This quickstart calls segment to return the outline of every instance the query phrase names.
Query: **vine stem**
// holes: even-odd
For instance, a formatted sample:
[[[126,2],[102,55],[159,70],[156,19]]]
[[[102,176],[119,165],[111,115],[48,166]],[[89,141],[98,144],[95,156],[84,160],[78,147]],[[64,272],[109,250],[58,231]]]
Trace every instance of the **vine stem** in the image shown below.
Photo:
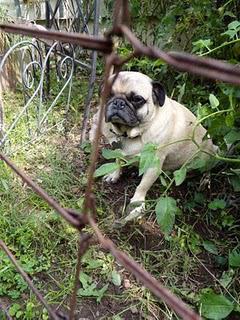
[[[197,128],[203,121],[207,120],[207,119],[219,114],[229,112],[227,111],[232,111],[232,108],[227,108],[229,109],[219,110],[204,117],[197,121],[195,125],[193,130],[192,139],[194,139],[195,133],[195,132]]]
[[[220,49],[226,46],[240,42],[240,39],[236,39],[234,40],[230,40],[232,41],[222,43],[221,45],[216,47],[212,49],[207,49],[210,50],[204,53],[198,55],[202,57],[207,55]]]
[[[193,160],[196,155],[200,152],[202,151],[200,149],[196,151],[192,156],[192,157],[186,160],[179,170],[183,169],[191,160]],[[166,194],[172,185],[175,179],[175,178],[174,176],[171,180],[163,193],[163,196],[166,195]]]

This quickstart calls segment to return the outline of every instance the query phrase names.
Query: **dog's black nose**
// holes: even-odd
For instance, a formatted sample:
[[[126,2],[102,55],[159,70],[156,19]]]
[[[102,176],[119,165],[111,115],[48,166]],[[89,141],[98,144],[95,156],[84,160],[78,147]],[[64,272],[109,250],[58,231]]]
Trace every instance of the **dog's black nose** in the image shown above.
[[[123,99],[119,98],[117,98],[113,100],[112,103],[112,107],[115,109],[120,110],[124,108],[126,104],[126,103]]]
[[[111,122],[114,124],[120,124],[124,125],[131,126],[131,127],[137,125],[139,122],[136,112],[126,100],[120,97],[113,98],[115,99],[110,100],[106,106],[105,115],[105,121],[107,122]]]
[[[106,107],[105,118],[106,122],[111,122],[109,121],[115,120],[117,121],[119,117],[119,112],[121,113],[122,110],[126,107],[126,103],[123,99],[119,98],[115,98],[115,99],[109,102]]]

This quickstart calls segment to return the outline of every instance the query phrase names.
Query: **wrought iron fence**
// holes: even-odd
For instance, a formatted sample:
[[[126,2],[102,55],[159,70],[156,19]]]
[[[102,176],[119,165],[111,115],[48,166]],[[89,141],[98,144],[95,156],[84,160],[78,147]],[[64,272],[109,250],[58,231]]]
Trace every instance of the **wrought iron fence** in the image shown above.
[[[2,102],[0,108],[0,145],[11,143],[11,134],[20,121],[25,121],[27,128],[28,136],[25,143],[28,143],[42,135],[44,131],[53,129],[45,126],[49,115],[53,110],[59,99],[63,94],[68,97],[65,109],[65,114],[67,115],[71,98],[72,86],[72,82],[75,70],[86,73],[89,78],[87,92],[84,105],[84,129],[88,120],[90,103],[93,93],[96,74],[97,51],[92,51],[89,55],[83,47],[79,46],[75,43],[69,43],[67,39],[61,42],[56,39],[33,38],[28,40],[24,39],[14,44],[3,56],[0,62],[0,74],[8,61],[14,54],[18,62],[18,66],[20,75],[20,86],[23,93],[23,105],[18,109],[14,118],[9,121],[4,120],[4,107]],[[99,29],[100,0],[96,0],[90,1],[87,7],[83,6],[82,1],[78,0],[71,0],[69,3],[61,0],[56,1],[55,7],[52,7],[50,1],[46,0],[46,26],[55,30],[62,28],[77,32],[81,31],[88,35],[98,35]],[[59,84],[59,91],[46,109],[44,102],[48,97],[50,92],[52,76],[57,78]],[[69,17],[65,25],[60,24],[61,16],[58,11],[65,6],[69,13]],[[42,25],[29,23],[26,23],[21,26],[26,29],[33,27],[37,30],[47,30]],[[30,116],[35,118],[35,125],[30,124]],[[82,130],[82,139],[85,140],[85,134]],[[50,68],[50,62],[56,66]],[[91,31],[89,25],[90,20],[92,24]]]
[[[71,209],[66,209],[60,206],[58,202],[52,198],[28,176],[13,163],[2,151],[0,157],[27,185],[43,199],[59,214],[71,225],[79,231],[79,241],[76,272],[74,286],[70,306],[69,316],[57,313],[45,300],[16,260],[4,242],[0,240],[0,245],[25,280],[40,302],[44,305],[52,319],[74,319],[79,281],[79,275],[81,267],[81,258],[91,244],[90,240],[91,236],[85,233],[83,229],[87,225],[91,226],[101,246],[110,252],[115,257],[117,261],[129,271],[154,294],[161,299],[181,317],[186,320],[193,320],[200,319],[199,315],[191,309],[180,299],[173,294],[167,289],[141,266],[125,253],[117,248],[112,241],[101,232],[95,220],[96,216],[95,198],[93,190],[94,180],[94,172],[98,156],[100,135],[100,124],[102,120],[106,98],[111,88],[111,83],[107,82],[113,66],[117,74],[124,63],[137,56],[147,56],[153,58],[159,58],[176,68],[182,71],[186,71],[197,75],[219,80],[239,85],[240,83],[240,69],[237,65],[232,65],[212,59],[206,59],[184,53],[172,52],[168,53],[153,47],[148,47],[142,44],[129,29],[129,23],[130,17],[127,0],[115,1],[115,6],[113,18],[113,28],[106,34],[104,38],[73,33],[52,31],[45,31],[28,28],[18,25],[0,25],[0,28],[6,32],[27,35],[38,38],[72,43],[80,45],[81,47],[102,52],[105,56],[105,63],[104,88],[101,101],[99,122],[94,141],[91,157],[91,161],[88,172],[88,179],[85,194],[85,200],[82,212],[76,212]],[[126,58],[120,58],[113,49],[112,38],[114,36],[124,37],[129,41],[133,48],[132,54]]]

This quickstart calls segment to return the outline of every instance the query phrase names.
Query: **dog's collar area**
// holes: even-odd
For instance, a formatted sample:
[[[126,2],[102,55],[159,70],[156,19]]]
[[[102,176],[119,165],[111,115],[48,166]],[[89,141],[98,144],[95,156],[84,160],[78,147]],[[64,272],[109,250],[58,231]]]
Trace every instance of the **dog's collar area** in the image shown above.
[[[128,136],[127,132],[126,131],[121,134],[117,133],[112,129],[110,129],[110,133],[111,132],[118,137],[128,138],[129,139],[134,139],[132,137]]]

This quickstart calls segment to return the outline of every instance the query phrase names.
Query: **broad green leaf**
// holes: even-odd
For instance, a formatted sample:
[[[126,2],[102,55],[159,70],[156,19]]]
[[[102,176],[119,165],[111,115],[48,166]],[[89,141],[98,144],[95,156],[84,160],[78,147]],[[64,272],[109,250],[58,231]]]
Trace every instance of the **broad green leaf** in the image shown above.
[[[178,100],[176,100],[180,103],[181,103],[183,95],[184,95],[185,91],[186,82],[185,84],[184,82],[184,84],[180,86],[179,91]]]
[[[166,234],[169,234],[172,230],[175,220],[175,215],[180,211],[178,207],[177,206],[176,201],[174,198],[165,196],[167,197],[160,197],[160,198],[155,208],[157,219],[157,221],[160,226],[162,232]]]
[[[83,272],[81,272],[79,278],[82,285],[82,289],[81,287],[78,291],[78,295],[88,297],[95,297],[97,302],[100,302],[102,298],[108,287],[108,285],[106,285],[102,288],[98,289],[97,286],[93,281],[92,277]]]
[[[19,291],[20,290],[10,290],[9,289],[8,294],[11,298],[16,299],[20,298],[21,294]]]
[[[81,283],[83,288],[87,288],[92,281],[92,278],[90,276],[83,272],[81,272],[79,278],[79,279]]]
[[[208,319],[216,320],[220,320],[226,318],[232,311],[234,307],[232,302],[230,301],[222,295],[218,295],[212,292],[208,292],[210,293],[205,293],[201,295],[200,301],[202,305],[201,309],[202,313],[202,315]]]
[[[230,177],[230,182],[233,187],[233,188],[235,192],[239,192],[240,190],[240,176],[236,175]]]
[[[210,104],[213,109],[216,109],[219,105],[219,101],[214,94],[210,94],[209,97]]]
[[[86,269],[97,269],[103,267],[104,263],[104,261],[100,259],[89,259],[85,262],[87,263]]]
[[[91,283],[84,287],[79,289],[78,292],[79,295],[84,296],[96,296],[96,285],[95,283]]]
[[[139,168],[139,175],[141,175],[146,172],[149,168],[159,168],[160,166],[160,162],[159,158],[157,154],[157,147],[153,144],[146,144],[144,147],[144,148],[140,155]]]
[[[97,302],[100,302],[103,297],[103,296],[106,291],[108,287],[108,285],[105,285],[103,288],[99,289],[98,290],[96,284],[93,283],[86,288],[80,288],[78,291],[78,295],[85,297],[95,297]]]
[[[198,109],[197,110],[197,117],[199,120],[209,115],[213,112],[211,108],[209,106],[205,106],[199,105]]]
[[[230,254],[229,252],[229,266],[234,267],[240,267],[240,250],[235,250],[237,249],[233,250]]]
[[[236,20],[228,24],[228,29],[239,30],[240,28],[240,22]]]
[[[139,162],[139,156],[136,156],[126,161],[126,165],[128,166],[132,164],[135,164]]]
[[[231,38],[230,39],[234,38],[234,36],[238,33],[234,30],[228,30],[225,32],[221,34],[223,35],[227,35]]]
[[[167,64],[165,63],[167,62],[162,61],[164,60],[158,59],[157,60],[153,62],[153,66],[156,67],[162,66]]]
[[[228,260],[225,256],[218,256],[220,255],[214,257],[214,258],[217,264],[218,265],[222,267],[224,266],[225,268],[226,264],[227,266]]]
[[[95,172],[94,176],[97,177],[103,176],[107,174],[111,173],[120,168],[119,164],[115,162],[111,163],[108,163],[104,164],[98,168]]]
[[[235,120],[235,115],[232,113],[230,113],[226,115],[225,120],[226,125],[231,128],[234,126]]]
[[[212,40],[210,39],[200,39],[200,40],[193,42],[193,52],[199,51],[202,52],[201,48],[202,49],[207,48],[209,51],[209,48],[212,44]]]
[[[107,149],[103,149],[102,152],[103,157],[108,160],[111,159],[122,158],[124,157],[123,152],[119,149],[113,149],[115,150]]]
[[[203,241],[203,246],[205,250],[215,255],[218,255],[218,250],[216,246],[213,242],[209,241],[205,240],[207,241]]]
[[[85,201],[84,197],[80,197],[77,201],[77,204],[80,209],[81,210],[82,210],[84,203],[84,199]]]
[[[91,153],[92,146],[90,142],[88,141],[84,142],[80,145],[80,147],[85,153]]]
[[[167,186],[167,182],[165,178],[164,179],[163,175],[160,175],[160,180],[162,185],[166,187]]]
[[[227,133],[228,134],[224,136],[224,139],[227,144],[232,144],[239,140],[240,140],[240,131],[235,130],[231,130],[231,131]]]
[[[199,157],[197,157],[193,159],[187,166],[187,168],[194,169],[198,169],[202,168],[206,166],[207,160],[203,158]]]
[[[176,185],[177,186],[181,185],[184,180],[185,180],[187,171],[186,167],[183,167],[178,170],[174,171],[174,177]]]
[[[221,214],[221,223],[223,227],[227,227],[226,226],[230,227],[234,225],[235,221],[234,217],[228,212],[222,211]]]
[[[226,207],[226,202],[222,199],[215,199],[208,204],[208,208],[212,210],[223,209]]]
[[[203,203],[207,200],[206,199],[203,193],[195,192],[194,195],[194,201],[199,204],[205,204]]]
[[[236,18],[236,16],[232,11],[228,11],[228,10],[224,12],[224,16],[228,16],[234,18]],[[220,8],[219,7],[219,9],[220,9]]]
[[[98,296],[96,300],[97,302],[101,302],[102,299],[104,294],[107,290],[108,288],[108,284],[107,284],[99,290],[98,291]]]
[[[15,316],[17,320],[18,319],[22,319],[23,314],[23,310],[22,312],[21,310],[17,312]]]
[[[234,275],[234,271],[235,270],[231,269],[227,271],[225,271],[223,272],[221,277],[219,281],[220,281],[221,285],[226,288],[228,287],[232,280]]]
[[[121,277],[119,273],[115,270],[113,270],[111,275],[112,283],[116,286],[120,286],[121,284]]]
[[[228,35],[230,38],[231,39],[235,37],[240,30],[240,22],[235,20],[236,21],[231,22],[228,26],[228,30],[226,32],[222,33],[224,35]]]
[[[10,316],[15,316],[16,314],[21,308],[20,304],[15,303],[9,308],[9,312]]]

